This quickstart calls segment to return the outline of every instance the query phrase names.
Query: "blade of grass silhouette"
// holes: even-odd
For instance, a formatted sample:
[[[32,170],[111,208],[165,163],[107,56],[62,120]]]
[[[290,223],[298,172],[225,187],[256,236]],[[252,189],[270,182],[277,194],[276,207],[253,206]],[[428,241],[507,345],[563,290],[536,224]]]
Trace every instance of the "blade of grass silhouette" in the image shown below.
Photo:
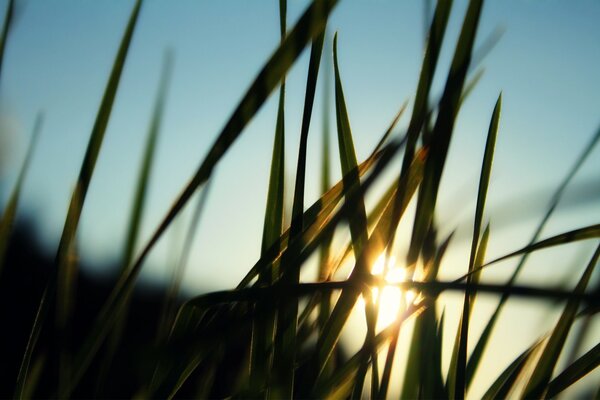
[[[323,107],[322,114],[322,134],[321,138],[322,142],[321,165],[321,197],[327,193],[331,186],[330,169],[330,120],[329,116],[330,110],[331,71],[332,71],[330,58],[325,56],[324,63]],[[318,280],[321,281],[327,280],[329,275],[330,256],[333,239],[333,233],[325,238],[320,248],[319,261],[319,269]],[[319,306],[318,315],[319,333],[322,332],[324,326],[331,312],[331,297],[327,294],[322,294]],[[327,49],[331,41],[327,30],[325,30],[325,36],[327,39]],[[333,363],[326,366],[328,374],[332,371],[334,367]]]
[[[0,77],[1,75],[4,58],[6,44],[10,31],[14,16],[14,0],[9,0],[7,6],[1,34],[0,35]]]
[[[569,331],[576,316],[580,303],[579,299],[570,299],[567,304],[546,345],[540,359],[538,361],[531,377],[525,388],[524,396],[528,398],[534,398],[545,397],[547,392],[549,383],[565,343]],[[596,250],[577,285],[574,292],[580,294],[584,292],[600,257],[600,243]]]
[[[475,298],[475,293],[467,289],[464,295],[463,308],[456,336],[449,369],[446,387],[450,397],[459,398],[464,398],[466,394],[465,376],[466,370],[467,346],[469,322]],[[489,225],[488,223],[481,238],[478,242],[475,259],[472,261],[471,270],[483,264],[489,237]],[[469,276],[467,280],[467,284],[476,284],[479,282],[480,272]]]
[[[26,154],[14,187],[7,204],[0,218],[0,278],[1,278],[7,249],[16,215],[20,197],[25,178],[27,174],[43,123],[43,114],[38,112],[34,125],[29,144]]]
[[[156,145],[160,131],[171,74],[173,58],[172,51],[166,50],[164,57],[162,71],[156,99],[143,153],[141,165],[134,196],[127,228],[126,239],[121,261],[121,275],[126,274],[134,254],[134,250],[139,240],[139,232],[147,201],[148,185],[156,151]],[[99,369],[96,387],[96,394],[101,398],[101,391],[105,384],[115,353],[121,341],[128,314],[128,305],[124,305],[121,315],[116,323],[107,343],[107,347]]]
[[[358,166],[347,109],[339,69],[337,47],[337,32],[333,40],[333,49],[336,121],[340,160],[343,177],[343,187],[345,193],[355,187],[360,188],[360,179],[358,175]],[[356,259],[362,253],[368,239],[367,217],[363,198],[359,188],[359,194],[354,201],[348,203],[350,207],[349,213],[353,216],[349,221],[353,249]],[[368,367],[369,355],[364,358],[355,381],[352,398],[361,398],[365,374]],[[374,327],[369,327],[368,331],[371,336],[374,332]],[[339,302],[334,306],[333,315],[337,311]],[[372,323],[374,318],[367,319]],[[350,200],[345,196],[346,202]],[[366,340],[371,343],[371,338]]]
[[[480,233],[491,172],[502,103],[502,96],[500,93],[494,108],[488,131],[479,181],[472,240],[468,268],[469,272],[483,264],[483,257],[487,243],[487,238],[489,234],[489,224],[483,238],[480,239]],[[470,313],[472,309],[472,301],[474,301],[474,294],[466,292],[464,297],[463,308],[459,327],[457,331],[456,344],[452,357],[448,377],[448,386],[449,394],[455,398],[464,398],[466,391],[466,379],[467,347]],[[480,274],[473,274],[466,279],[469,283],[478,280]],[[480,251],[482,256],[476,266],[476,257]]]
[[[429,31],[418,83],[414,105],[407,133],[407,143],[402,166],[401,175],[405,175],[413,159],[419,134],[428,114],[428,104],[429,95],[438,60],[446,30],[447,24],[453,1],[438,1],[436,7]]]
[[[438,369],[440,376],[431,376],[432,380],[436,382],[436,386],[427,389],[434,389],[435,396],[439,396],[445,389],[441,375],[441,366],[436,363],[432,366],[429,362],[434,362],[431,357],[426,356],[434,345],[434,332],[436,332],[436,297],[435,293],[430,301],[431,305],[416,317],[409,348],[404,380],[400,396],[402,398],[416,398],[422,390],[422,385],[425,381],[422,377],[426,374],[437,375]],[[385,398],[388,390],[400,332],[399,328],[392,336],[386,359],[382,381],[382,388],[378,397]],[[437,277],[439,266],[454,235],[450,234],[439,246],[424,278],[425,282],[434,281]]]
[[[53,273],[56,277],[51,278],[43,294],[32,328],[30,337],[26,347],[17,382],[15,397],[20,398],[23,392],[23,386],[27,379],[29,363],[43,324],[56,294],[57,316],[57,333],[63,348],[68,338],[66,333],[72,300],[66,295],[70,295],[69,289],[72,285],[71,276],[66,270],[69,252],[74,240],[83,205],[108,123],[125,61],[141,5],[141,1],[137,0],[134,6],[119,47],[91,134],[74,191],[72,195],[56,257],[56,267]],[[68,378],[61,373],[60,386],[64,388]]]
[[[271,163],[270,175],[261,247],[261,254],[265,253],[271,246],[281,246],[280,236],[283,228],[284,218],[285,160],[285,74],[281,82],[275,133]],[[276,342],[273,350],[275,330],[276,312],[275,304],[259,303],[255,305],[255,318],[253,323],[250,362],[250,373],[249,377],[250,391],[256,396],[265,391],[269,388],[268,376],[272,368],[271,362],[280,364],[281,353],[291,351],[287,348],[280,348]],[[270,285],[279,277],[278,264],[273,263],[270,271],[263,271],[259,276],[258,283],[262,285]],[[279,4],[280,30],[281,42],[284,38],[286,30],[286,0],[280,0]],[[289,389],[290,393],[286,393],[283,397],[290,397],[292,384]],[[292,371],[289,380],[293,381],[293,367]],[[279,329],[279,315],[276,322]]]
[[[542,339],[531,346],[523,352],[514,360],[509,365],[497,378],[488,389],[482,397],[482,399],[487,400],[501,399],[506,398],[506,396],[510,391],[512,389],[518,378],[534,353],[543,342]]]
[[[553,398],[566,389],[581,379],[600,365],[600,342],[591,349],[572,363],[566,368],[548,384],[548,389],[546,395],[547,398]]]
[[[574,164],[554,193],[544,216],[535,231],[529,243],[530,246],[537,242],[543,230],[564,194],[565,190],[581,167],[594,149],[600,139],[600,127],[593,136],[588,144],[577,158]],[[476,344],[467,364],[467,376],[466,380],[468,388],[471,383],[490,336],[502,309],[509,297],[503,296],[500,300],[496,308],[485,327],[479,339]],[[517,276],[525,264],[530,253],[526,251],[522,253],[522,257],[519,261],[513,273],[507,282],[507,285],[513,285],[516,280]]]
[[[173,323],[177,297],[179,294],[187,266],[188,266],[191,253],[192,245],[194,243],[200,222],[202,218],[211,189],[213,180],[209,179],[203,187],[193,212],[192,217],[185,236],[182,250],[173,273],[170,285],[165,296],[165,300],[162,313],[160,320],[159,329],[165,329],[160,331],[156,343],[160,343],[165,340],[168,334],[168,329]]]
[[[410,245],[407,257],[407,265],[411,266],[415,264],[422,247],[425,236],[432,221],[442,174],[446,159],[455,121],[460,107],[460,100],[467,72],[471,63],[471,56],[479,22],[483,0],[471,0],[468,6],[442,97],[440,101],[438,114],[433,131],[430,146],[430,155],[425,167],[423,182],[419,189],[416,212]]]
[[[92,329],[77,355],[75,373],[71,380],[76,384],[81,378],[115,320],[114,315],[127,295],[131,291],[145,259],[163,233],[200,185],[207,180],[215,166],[231,145],[239,136],[246,125],[264,103],[269,95],[300,54],[305,45],[323,31],[328,16],[337,2],[336,0],[315,0],[298,20],[297,24],[267,62],[238,105],[196,172],[175,201],[133,263],[127,276],[118,282],[96,319]]]
[[[319,69],[326,28],[313,41],[311,50],[300,136],[300,141],[292,208],[292,219],[289,233],[291,241],[301,234],[304,226],[303,222],[304,200],[307,143]],[[280,303],[278,310],[278,321],[275,346],[275,359],[283,372],[285,381],[283,391],[278,395],[293,396],[294,367],[295,361],[297,321],[298,315],[298,304],[296,300],[290,303],[284,302]],[[282,262],[283,267],[282,278],[285,282],[298,283],[300,278],[299,273],[299,267],[289,268],[288,258],[294,258],[298,255],[288,251],[285,255]]]

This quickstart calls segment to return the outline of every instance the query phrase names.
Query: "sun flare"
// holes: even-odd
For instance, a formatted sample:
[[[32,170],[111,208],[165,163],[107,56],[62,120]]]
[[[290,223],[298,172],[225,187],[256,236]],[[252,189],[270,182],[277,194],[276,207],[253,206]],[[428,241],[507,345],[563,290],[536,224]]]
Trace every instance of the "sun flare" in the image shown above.
[[[413,301],[416,295],[412,290],[406,291],[399,288],[396,284],[403,282],[407,279],[407,272],[406,268],[399,266],[394,256],[386,257],[386,253],[382,253],[373,264],[371,271],[372,275],[383,277],[388,284],[381,288],[376,287],[372,289],[372,299],[378,307],[378,327],[382,328],[387,326],[394,322],[402,308]]]

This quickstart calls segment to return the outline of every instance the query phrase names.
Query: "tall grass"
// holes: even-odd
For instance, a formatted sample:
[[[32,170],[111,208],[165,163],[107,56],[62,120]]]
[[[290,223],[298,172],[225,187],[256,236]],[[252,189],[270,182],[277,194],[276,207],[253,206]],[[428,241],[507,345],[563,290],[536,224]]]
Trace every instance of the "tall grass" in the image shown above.
[[[558,360],[566,355],[566,340],[577,319],[595,317],[600,301],[598,293],[587,288],[598,262],[600,244],[586,265],[576,287],[559,289],[518,284],[517,277],[532,253],[585,240],[599,244],[600,226],[591,216],[590,225],[544,238],[542,232],[573,177],[597,144],[600,132],[595,134],[555,193],[531,241],[522,247],[490,261],[486,256],[487,245],[495,234],[485,208],[497,135],[502,135],[502,95],[490,108],[490,124],[480,172],[469,257],[462,277],[452,282],[437,279],[448,247],[455,246],[452,234],[443,238],[436,218],[437,200],[455,125],[463,103],[482,75],[474,71],[482,56],[474,48],[484,1],[469,1],[441,97],[433,103],[431,90],[453,2],[439,0],[429,25],[422,65],[411,115],[405,133],[393,133],[406,107],[405,103],[368,158],[362,161],[357,158],[344,90],[344,66],[339,62],[337,33],[330,48],[324,44],[327,22],[337,0],[314,0],[288,32],[286,24],[286,0],[279,1],[281,42],[232,113],[210,150],[139,253],[134,255],[165,98],[166,77],[159,90],[132,211],[119,279],[73,355],[68,344],[75,300],[75,263],[69,262],[79,221],[114,102],[128,51],[143,1],[135,3],[110,75],[70,204],[52,274],[34,320],[14,391],[15,397],[46,396],[101,395],[110,381],[107,376],[128,317],[128,308],[136,280],[150,251],[198,190],[203,188],[165,303],[151,365],[130,375],[138,391],[121,396],[168,397],[185,396],[377,398],[390,397],[391,382],[402,379],[401,398],[462,398],[469,395],[479,366],[490,356],[487,345],[505,304],[516,297],[558,302],[563,311],[552,331],[546,332],[489,383],[484,398],[496,399],[514,395],[529,398],[555,397],[593,371],[600,362],[598,345],[560,369]],[[279,98],[260,257],[236,288],[192,297],[173,312],[183,272],[215,168],[276,87]],[[318,77],[333,76],[336,131],[342,180],[330,184],[329,133],[324,129],[320,198],[307,208],[305,198],[307,143]],[[285,140],[299,140],[285,131],[285,76],[309,43],[310,55],[291,210],[285,210]],[[56,310],[54,351],[58,354],[56,363],[36,363],[35,376],[53,376],[52,369],[59,368],[55,383],[37,389],[30,365],[43,356],[36,345],[54,305]],[[500,296],[499,303],[478,338],[472,332],[473,305],[481,292]],[[357,353],[347,355],[340,339],[353,313],[365,313],[366,334]],[[1,266],[31,150],[0,223],[0,266]],[[457,331],[446,332],[445,313],[439,311],[439,295],[449,290],[463,295]],[[382,290],[396,286],[412,296],[400,296],[398,314],[390,326],[380,327]],[[380,255],[406,259],[405,280],[391,282],[371,270]],[[483,272],[504,259],[519,258],[512,277],[506,283],[486,282]],[[396,234],[410,204],[417,205],[407,253],[398,253]],[[320,252],[318,271],[311,283],[299,279],[314,253]],[[388,186],[371,208],[365,200],[381,182]],[[1,55],[10,26],[12,11],[8,12],[0,42]],[[400,334],[412,328],[409,347],[400,347]],[[339,232],[350,232],[350,241],[341,244],[332,238]],[[444,348],[443,335],[454,337],[454,347]],[[448,368],[441,362],[445,354],[452,354]],[[399,366],[398,353],[406,354],[407,361]],[[345,278],[340,278],[346,263],[351,267]],[[292,214],[289,226],[285,225],[285,212]]]

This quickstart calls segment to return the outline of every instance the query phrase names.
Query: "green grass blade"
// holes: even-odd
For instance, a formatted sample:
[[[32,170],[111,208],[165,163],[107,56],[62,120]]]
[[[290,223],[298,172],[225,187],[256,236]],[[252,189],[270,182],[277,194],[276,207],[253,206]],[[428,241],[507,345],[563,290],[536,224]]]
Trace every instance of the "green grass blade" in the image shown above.
[[[324,70],[323,101],[322,140],[321,171],[321,198],[327,193],[331,185],[330,170],[330,122],[329,115],[331,75],[330,58],[326,56]],[[330,234],[324,241],[321,247],[319,257],[319,273],[318,277],[320,281],[328,279],[329,273],[329,269],[330,257],[333,234]],[[321,333],[331,312],[331,297],[325,294],[321,298],[318,317],[319,327]],[[326,29],[325,33],[328,39],[329,44],[329,37]]]
[[[141,1],[137,1],[134,7],[119,47],[96,119],[93,127],[74,192],[71,199],[65,223],[56,256],[56,262],[57,268],[54,272],[57,277],[55,282],[52,278],[43,294],[27,346],[17,382],[15,396],[20,398],[23,392],[22,384],[26,382],[29,362],[44,322],[47,316],[53,298],[57,294],[57,328],[59,332],[65,331],[68,318],[70,313],[72,280],[73,275],[69,270],[68,256],[72,246],[86,195],[101,146],[110,115],[128,50],[141,5]],[[68,339],[66,334],[58,334],[65,343]],[[66,378],[63,373],[62,387],[64,388]]]
[[[483,264],[483,257],[489,233],[489,224],[480,243],[480,232],[485,206],[490,177],[501,109],[502,95],[500,94],[494,108],[488,132],[480,176],[471,247],[468,270],[469,272]],[[457,333],[457,341],[458,347],[455,347],[449,372],[449,391],[452,398],[464,398],[466,391],[466,379],[467,347],[470,313],[474,296],[467,292],[464,297],[463,312],[459,329]],[[467,282],[478,281],[478,274],[468,276]],[[475,265],[477,253],[483,254]]]
[[[436,307],[435,302],[437,294],[433,294],[429,306],[416,318],[411,340],[407,363],[410,368],[406,368],[403,385],[400,398],[417,398],[420,392],[434,391],[436,397],[447,398],[441,372],[441,365],[429,355],[430,349],[437,349],[437,344],[435,340],[436,332]],[[392,336],[385,364],[379,398],[386,398],[400,332],[398,329]],[[442,243],[437,250],[434,258],[431,262],[432,266],[426,270],[425,282],[435,281],[442,260],[452,238],[454,234],[450,234]],[[422,385],[427,381],[426,375],[436,385],[425,389]],[[440,330],[442,325],[440,321]]]
[[[285,74],[298,57],[305,45],[324,30],[326,20],[337,2],[336,0],[315,0],[302,15],[293,29],[264,66],[236,108],[198,169],[171,207],[134,262],[127,276],[118,282],[97,318],[91,331],[77,355],[74,382],[78,381],[87,369],[92,359],[115,320],[114,315],[132,288],[144,262],[146,257],[178,213],[180,212],[199,186],[207,180],[216,165],[265,101],[271,92],[279,83]]]
[[[507,395],[511,390],[524,369],[526,365],[536,350],[543,342],[540,340],[527,349],[516,358],[499,376],[488,389],[482,397],[483,400],[505,399]]]
[[[285,162],[285,74],[280,87],[278,108],[266,208],[261,249],[261,254],[265,253],[270,247],[277,244],[281,247],[280,238],[283,227],[284,212]],[[253,323],[250,365],[250,379],[251,391],[257,394],[263,392],[267,389],[267,377],[272,368],[271,363],[272,358],[270,353],[273,346],[273,337],[275,330],[275,309],[274,304],[266,304],[257,303],[255,312],[257,316]],[[285,375],[284,379],[287,384],[285,397],[291,396],[293,388],[293,354],[287,357],[295,346],[285,347],[276,342],[273,357],[273,361],[277,369],[281,368]],[[276,264],[272,264],[271,271],[264,271],[259,277],[259,284],[271,285],[278,277]],[[286,0],[280,0],[279,4],[280,16],[280,31],[282,41],[285,35],[286,27]],[[277,329],[285,322],[278,319]],[[293,335],[295,338],[295,323]]]
[[[36,146],[43,121],[43,114],[39,113],[36,118],[28,149],[16,182],[8,202],[4,210],[0,219],[0,278],[2,273],[5,258],[12,229],[16,215],[18,205],[23,184],[29,168],[34,150]]]
[[[548,384],[548,390],[545,396],[548,398],[553,398],[592,371],[600,365],[600,343],[599,343],[570,365]]]
[[[407,265],[413,265],[416,261],[421,250],[427,232],[432,221],[440,182],[446,159],[454,125],[460,105],[460,100],[464,85],[467,72],[471,63],[472,50],[479,22],[483,0],[471,0],[466,13],[442,97],[439,106],[439,110],[431,139],[430,155],[425,168],[424,179],[419,191],[416,214],[407,260]]]
[[[529,254],[536,251],[561,245],[572,243],[578,241],[596,238],[600,237],[600,224],[595,224],[553,236],[524,247],[518,250],[495,259],[486,263],[479,268],[472,270],[473,273],[481,269],[518,255]]]
[[[337,52],[337,32],[334,37],[333,46],[335,81],[335,94],[336,116],[339,150],[342,173],[346,177],[343,181],[345,192],[354,187],[360,188],[360,180],[358,174],[358,166],[343,90],[340,76]],[[367,220],[363,197],[360,193],[355,200],[350,205],[350,212],[353,216],[349,222],[354,254],[357,259],[361,255],[368,239]],[[366,356],[355,380],[355,386],[353,390],[352,398],[360,398],[368,363],[368,356]],[[344,304],[339,302],[334,308],[332,316],[339,311],[338,304]],[[371,326],[368,330],[370,336],[374,331]],[[371,316],[368,320],[373,322],[374,318]],[[346,318],[342,312],[341,318]],[[347,197],[345,201],[350,201]]]
[[[567,187],[600,140],[600,130],[599,128],[584,148],[582,152],[577,158],[574,164],[554,193],[544,216],[535,231],[529,243],[530,246],[537,242],[542,231],[546,225],[562,197]],[[485,327],[469,359],[467,366],[467,387],[469,387],[493,329],[501,311],[509,296],[503,295],[496,308]],[[518,274],[525,264],[529,255],[529,252],[524,252],[507,284],[509,286],[514,284]]]
[[[475,293],[470,290],[466,290],[463,305],[463,309],[457,334],[453,353],[448,373],[447,385],[450,398],[464,398],[466,394],[466,370],[467,348],[469,321],[475,298]],[[485,229],[481,239],[478,244],[477,251],[471,269],[476,268],[483,264],[489,238],[489,223]],[[467,284],[477,284],[479,281],[480,273],[470,275]]]
[[[407,172],[414,156],[416,144],[423,125],[427,118],[428,112],[428,105],[429,95],[444,37],[449,16],[454,1],[450,0],[448,1],[437,1],[435,12],[430,26],[416,93],[415,102],[407,134],[407,143],[401,173],[402,176]]]
[[[552,376],[553,371],[564,346],[568,333],[576,316],[580,303],[579,299],[570,299],[567,304],[545,347],[543,352],[525,389],[524,396],[528,398],[535,398],[544,397],[548,389],[548,384]],[[596,250],[584,272],[574,291],[576,293],[583,293],[587,286],[590,278],[600,257],[600,244]]]
[[[150,174],[155,157],[157,143],[161,127],[172,68],[173,56],[171,52],[167,51],[164,56],[163,67],[156,99],[142,157],[142,161],[132,204],[130,217],[127,226],[126,240],[121,260],[121,275],[126,274],[134,254],[134,251],[139,240],[139,232],[147,201],[148,185],[150,178]],[[106,383],[111,364],[117,349],[120,344],[128,312],[128,305],[124,305],[121,315],[109,339],[105,353],[100,366],[96,388],[96,396],[101,398],[101,392]]]

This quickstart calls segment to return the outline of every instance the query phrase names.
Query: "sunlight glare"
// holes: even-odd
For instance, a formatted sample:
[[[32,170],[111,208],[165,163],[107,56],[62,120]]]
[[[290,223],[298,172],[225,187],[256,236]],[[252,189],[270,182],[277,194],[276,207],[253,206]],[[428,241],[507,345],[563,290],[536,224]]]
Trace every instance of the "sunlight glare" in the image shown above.
[[[379,309],[377,326],[381,328],[388,326],[396,320],[401,308],[415,299],[415,291],[404,291],[394,284],[404,282],[407,278],[407,272],[405,268],[398,266],[396,259],[393,255],[387,258],[385,253],[382,253],[374,263],[371,272],[375,276],[383,276],[386,282],[390,284],[383,287],[383,289],[377,288],[372,288],[373,298]]]

